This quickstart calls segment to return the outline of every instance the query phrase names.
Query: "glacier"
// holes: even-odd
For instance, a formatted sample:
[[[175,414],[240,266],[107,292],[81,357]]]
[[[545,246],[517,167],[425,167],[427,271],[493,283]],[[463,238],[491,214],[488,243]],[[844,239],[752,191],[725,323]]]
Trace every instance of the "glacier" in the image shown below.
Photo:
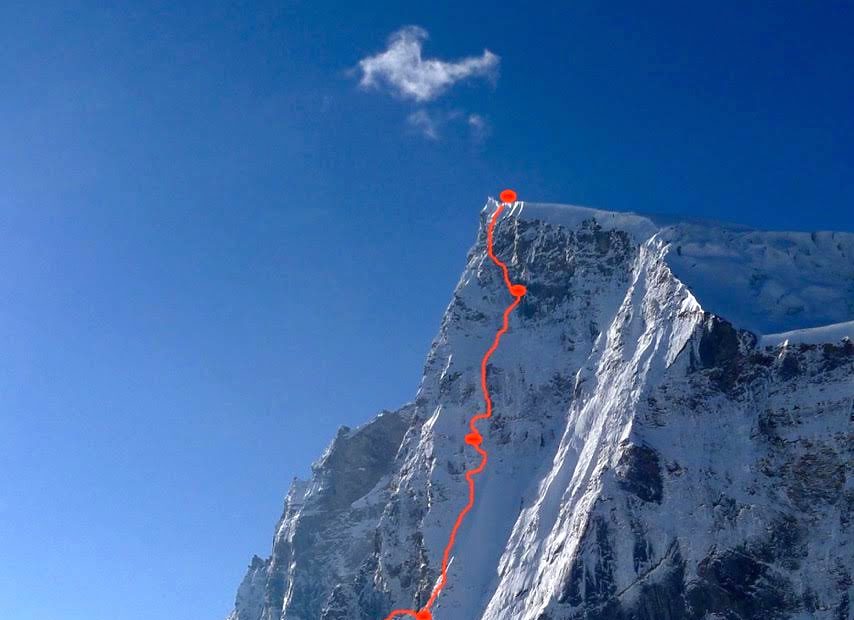
[[[460,530],[449,569],[449,582],[432,610],[436,620],[508,620],[853,619],[852,458],[854,451],[854,233],[757,231],[735,226],[569,206],[518,202],[502,214],[496,227],[495,252],[528,290],[487,370],[495,417],[480,426],[491,460],[477,482],[477,502]],[[483,407],[478,368],[509,299],[498,270],[486,255],[486,221],[497,205],[490,199],[482,211],[476,240],[428,353],[416,398],[395,411],[385,411],[357,429],[341,428],[306,480],[293,480],[268,558],[253,557],[228,620],[382,620],[392,608],[419,608],[436,582],[448,533],[468,491],[462,474],[478,457],[464,442],[467,418]]]

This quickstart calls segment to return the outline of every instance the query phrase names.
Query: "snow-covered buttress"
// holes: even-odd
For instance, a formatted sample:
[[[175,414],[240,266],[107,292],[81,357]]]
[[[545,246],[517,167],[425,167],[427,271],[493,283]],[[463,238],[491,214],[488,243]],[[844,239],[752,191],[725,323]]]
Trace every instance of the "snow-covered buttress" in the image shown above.
[[[852,620],[854,567],[852,458],[854,450],[854,234],[769,232],[564,206],[518,203],[499,217],[494,251],[528,290],[487,370],[495,417],[480,424],[490,463],[477,481],[477,501],[458,534],[446,586],[432,610],[436,620],[638,620],[810,618]],[[228,620],[382,620],[393,607],[418,608],[431,594],[452,522],[468,497],[463,472],[479,460],[464,440],[467,420],[483,407],[478,368],[509,300],[498,269],[486,256],[485,222],[496,206],[491,200],[482,211],[479,234],[427,357],[422,382],[413,402],[353,430],[343,428],[314,467],[309,481],[293,481],[268,559],[253,558]]]

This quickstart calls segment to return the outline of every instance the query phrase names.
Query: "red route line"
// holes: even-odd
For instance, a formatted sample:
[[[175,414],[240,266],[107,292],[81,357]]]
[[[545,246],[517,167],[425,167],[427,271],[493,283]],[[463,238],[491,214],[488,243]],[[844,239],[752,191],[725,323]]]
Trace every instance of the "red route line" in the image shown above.
[[[431,609],[447,582],[447,572],[451,553],[455,544],[458,531],[464,519],[475,503],[475,484],[474,477],[482,472],[487,464],[488,454],[481,446],[483,438],[474,423],[492,417],[493,405],[487,384],[487,366],[490,358],[498,348],[501,338],[509,330],[509,315],[519,304],[527,291],[525,285],[511,283],[508,266],[494,254],[493,243],[495,226],[498,218],[508,203],[516,201],[516,194],[511,190],[503,190],[500,196],[502,202],[498,204],[488,224],[487,231],[487,250],[489,258],[501,269],[505,286],[514,299],[504,310],[502,324],[496,333],[492,344],[482,358],[480,369],[482,390],[486,407],[484,412],[475,414],[469,421],[470,433],[465,436],[465,442],[473,447],[481,457],[479,465],[464,472],[468,485],[468,502],[460,511],[452,528],[443,554],[441,576],[426,604],[420,610],[408,609],[397,609],[390,612],[384,620],[391,620],[398,616],[409,616],[418,620],[432,620]]]

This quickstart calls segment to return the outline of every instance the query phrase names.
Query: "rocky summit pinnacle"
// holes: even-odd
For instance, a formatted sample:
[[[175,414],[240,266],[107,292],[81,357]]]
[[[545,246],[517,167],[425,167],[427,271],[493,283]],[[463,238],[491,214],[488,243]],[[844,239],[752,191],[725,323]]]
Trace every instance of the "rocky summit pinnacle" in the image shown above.
[[[480,428],[491,462],[478,481],[478,500],[459,533],[444,590],[431,611],[437,620],[512,620],[853,619],[854,558],[852,458],[854,454],[854,234],[771,232],[566,206],[517,203],[500,216],[494,249],[527,291],[487,372],[495,415]],[[495,332],[507,294],[499,272],[486,256],[486,219],[497,206],[491,200],[482,211],[479,234],[428,354],[421,384],[413,402],[354,429],[342,429],[313,468],[310,481],[293,481],[268,559],[253,558],[228,620],[381,620],[394,608],[420,608],[440,575],[442,549],[468,489],[462,474],[478,457],[464,441],[467,419],[483,406],[478,365]]]

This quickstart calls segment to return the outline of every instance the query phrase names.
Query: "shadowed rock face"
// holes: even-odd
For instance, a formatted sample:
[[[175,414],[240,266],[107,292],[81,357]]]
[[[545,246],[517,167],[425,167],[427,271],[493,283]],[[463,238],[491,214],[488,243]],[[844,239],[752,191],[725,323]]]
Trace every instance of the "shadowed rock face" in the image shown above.
[[[649,447],[630,444],[623,450],[616,467],[616,475],[621,488],[647,502],[661,503],[662,497],[662,479],[657,451]]]
[[[717,317],[710,317],[706,322],[698,346],[699,357],[705,368],[722,368],[735,365],[738,360],[739,352],[738,332],[727,322]]]
[[[728,321],[707,313],[697,347],[700,364],[715,387],[724,392],[735,389],[739,382],[747,372],[748,366],[745,359],[746,352],[755,344],[757,338],[748,332],[739,332]]]
[[[487,371],[496,414],[480,428],[491,460],[478,485],[477,501],[458,537],[446,589],[433,609],[436,620],[854,620],[850,599],[854,566],[852,463],[854,459],[854,345],[849,342],[761,346],[759,337],[700,301],[670,268],[675,251],[667,240],[678,239],[678,272],[708,278],[700,290],[713,290],[702,256],[723,257],[731,269],[751,273],[740,261],[763,255],[763,233],[724,233],[727,243],[748,243],[736,251],[708,246],[716,234],[695,229],[658,229],[642,217],[579,210],[552,219],[507,213],[496,228],[496,251],[529,289]],[[420,388],[413,403],[354,430],[342,429],[306,480],[293,483],[268,559],[253,558],[229,620],[382,620],[390,609],[417,607],[427,599],[439,573],[441,554],[454,518],[467,499],[464,472],[474,461],[463,441],[468,417],[482,408],[478,363],[493,337],[506,294],[500,275],[486,256],[483,226],[428,355]],[[829,293],[830,269],[853,274],[853,239],[828,234],[803,257],[797,254],[805,242],[767,233],[774,261],[785,263],[785,272],[750,275],[750,303],[768,298],[783,285],[793,286],[785,307],[818,308],[795,271],[803,264],[829,297],[828,317],[844,312],[844,303]],[[769,309],[775,322],[789,326],[787,313]],[[758,322],[762,312],[744,308],[737,314]],[[814,254],[825,246],[837,253],[819,260]]]
[[[767,618],[784,617],[783,612],[795,609],[798,602],[789,598],[792,592],[792,585],[746,552],[738,549],[732,549],[720,553],[713,552],[699,563],[696,573],[699,578],[688,587],[685,594],[694,617],[701,618],[713,613],[738,618],[756,618],[764,614]]]
[[[343,579],[342,574],[352,573],[369,557],[374,546],[373,525],[381,514],[388,497],[387,481],[403,436],[410,424],[410,407],[394,412],[385,412],[359,429],[341,428],[324,455],[314,466],[312,481],[294,481],[274,541],[271,557],[265,561],[255,558],[240,589],[230,620],[277,620],[282,617],[301,618],[335,617],[336,600],[350,592],[336,587]]]
[[[345,427],[341,429],[322,464],[316,468],[319,482],[323,488],[323,493],[317,498],[317,510],[332,511],[346,509],[373,489],[387,471],[398,449],[407,426],[405,416],[388,414],[354,433]]]
[[[609,605],[616,592],[614,577],[614,552],[607,523],[602,518],[596,518],[589,523],[584,535],[589,540],[589,549],[594,562],[586,562],[579,558],[569,571],[569,577],[558,600],[570,606],[591,609]]]

